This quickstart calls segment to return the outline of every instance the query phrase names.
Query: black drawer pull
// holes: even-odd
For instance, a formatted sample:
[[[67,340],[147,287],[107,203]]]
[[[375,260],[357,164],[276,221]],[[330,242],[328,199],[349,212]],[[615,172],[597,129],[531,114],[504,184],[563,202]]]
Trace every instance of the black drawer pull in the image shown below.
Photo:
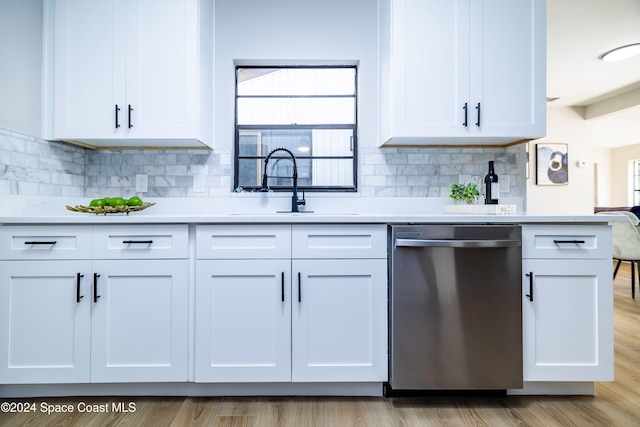
[[[464,119],[463,126],[467,127],[468,125],[468,103],[465,102],[464,107],[463,105],[464,115]]]
[[[119,113],[120,109],[116,103],[115,106],[115,129],[120,128],[119,120]]]
[[[153,242],[153,240],[125,240],[121,243],[126,244],[152,244]]]
[[[585,244],[586,242],[587,241],[581,240],[553,240],[555,244]]]
[[[26,240],[25,245],[53,245],[57,243],[57,241],[27,241]]]
[[[95,273],[94,272],[93,289],[93,293],[94,297],[93,299],[94,303],[97,303],[98,300],[101,296],[97,294],[97,287],[98,279],[100,276],[99,274]]]
[[[79,303],[80,303],[81,299],[84,298],[84,295],[81,295],[80,290],[81,279],[85,276],[80,273],[77,273],[77,278],[76,297],[76,302]]]

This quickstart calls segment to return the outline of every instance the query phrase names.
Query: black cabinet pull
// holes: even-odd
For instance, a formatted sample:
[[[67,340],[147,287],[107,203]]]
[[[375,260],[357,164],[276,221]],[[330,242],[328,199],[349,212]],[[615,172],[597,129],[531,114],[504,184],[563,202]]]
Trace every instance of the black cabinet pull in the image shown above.
[[[285,300],[285,283],[284,272],[282,272],[281,275],[281,301],[284,302]]]
[[[116,103],[115,105],[115,127],[116,129],[120,127],[119,120],[119,113],[120,109]]]
[[[131,111],[132,113],[133,109],[129,103],[128,108],[128,127],[129,129],[133,127],[131,116]]]
[[[526,296],[532,303],[533,301],[533,293],[534,295],[533,288],[533,274],[531,271],[530,273],[526,273],[526,277],[527,275],[529,278],[529,294],[526,294]]]
[[[478,103],[475,108],[476,108],[477,112],[477,122],[474,124],[479,127],[480,126],[481,118],[481,105],[482,104]]]
[[[80,294],[80,288],[81,278],[85,277],[81,273],[77,273],[77,281],[76,298],[76,302],[79,303],[84,296]]]
[[[468,125],[468,103],[465,102],[464,107],[463,105],[464,115],[464,119],[463,126],[467,127]]]
[[[58,242],[56,241],[24,241],[25,245],[54,245]]]
[[[301,302],[301,274],[302,273],[298,272],[298,302]]]
[[[554,240],[552,241],[556,244],[584,244],[587,242],[584,240]]]
[[[153,242],[153,240],[123,240],[122,244],[152,244]]]
[[[93,287],[93,294],[94,296],[93,300],[95,304],[97,301],[101,296],[97,294],[97,285],[98,279],[100,276],[99,274],[95,273],[94,272]]]

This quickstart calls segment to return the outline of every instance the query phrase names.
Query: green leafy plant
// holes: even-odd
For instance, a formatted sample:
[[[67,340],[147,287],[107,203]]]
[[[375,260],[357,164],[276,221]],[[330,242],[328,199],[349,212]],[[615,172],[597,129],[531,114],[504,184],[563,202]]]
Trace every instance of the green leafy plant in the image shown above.
[[[453,200],[463,200],[470,204],[480,193],[476,183],[471,183],[452,183],[450,186],[450,192],[449,197]]]

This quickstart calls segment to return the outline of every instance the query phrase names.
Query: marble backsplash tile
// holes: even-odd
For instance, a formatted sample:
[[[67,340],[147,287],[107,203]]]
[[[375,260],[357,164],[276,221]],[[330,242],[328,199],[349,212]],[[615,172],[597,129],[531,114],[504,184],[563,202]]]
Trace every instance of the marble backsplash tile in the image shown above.
[[[92,150],[87,153],[85,196],[94,197],[121,194],[125,196],[135,193],[135,174],[148,174],[148,191],[144,195],[152,197],[211,197],[228,195],[231,190],[231,155],[220,150],[213,151],[207,150]],[[193,192],[193,181],[195,175],[205,175],[205,192]]]
[[[372,197],[380,196],[389,197],[448,197],[450,184],[458,181],[460,175],[476,176],[482,178],[487,174],[489,160],[494,160],[497,175],[508,175],[509,186],[500,189],[509,197],[524,197],[526,185],[524,176],[526,156],[523,144],[510,147],[488,147],[484,148],[452,147],[360,149],[359,190],[363,196]]]
[[[141,195],[151,197],[226,197],[232,192],[233,153],[229,150],[92,150],[54,141],[48,141],[0,128],[0,195],[25,195],[94,197],[122,195],[126,197],[135,194],[135,174],[148,174],[148,192]],[[526,157],[524,144],[508,147],[469,148],[465,147],[397,148],[359,148],[358,187],[360,195],[368,197],[446,197],[452,182],[457,182],[460,175],[485,177],[488,160],[495,160],[496,173],[500,176],[508,176],[509,186],[501,188],[503,195],[511,197],[524,197],[526,185],[524,174]],[[193,180],[195,175],[204,175],[205,192],[194,192]]]
[[[83,196],[85,187],[85,174],[86,150],[82,148],[63,143],[48,141],[0,128],[0,195],[64,196]]]

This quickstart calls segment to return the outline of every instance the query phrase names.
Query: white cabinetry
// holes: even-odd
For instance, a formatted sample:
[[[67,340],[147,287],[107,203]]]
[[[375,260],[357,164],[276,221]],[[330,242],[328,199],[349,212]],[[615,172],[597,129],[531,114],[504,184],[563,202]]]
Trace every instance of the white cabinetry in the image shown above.
[[[290,362],[291,358],[291,282],[290,277],[291,225],[206,225],[196,227],[196,322],[195,378],[197,382],[278,382],[291,380]]]
[[[91,353],[92,357],[91,382],[174,382],[187,381],[188,345],[188,233],[186,225],[153,225],[138,226],[128,225],[124,226],[95,226],[93,235],[92,324]]]
[[[188,293],[188,235],[186,226],[57,226],[0,226],[0,293],[3,297],[0,307],[0,383],[51,383],[187,381]]]
[[[613,299],[611,261],[611,231],[608,225],[524,225],[523,230],[523,291],[524,381],[604,381],[613,380]]]
[[[196,312],[196,381],[219,382],[278,382],[291,380],[290,362],[291,358],[291,311],[290,260],[253,260],[198,260]]]
[[[196,382],[341,382],[346,381],[381,382],[387,379],[386,316],[386,227],[365,225],[266,225],[256,226],[233,225],[229,226],[201,226],[197,227],[196,304]]]
[[[387,235],[385,225],[297,225],[293,225],[292,264],[293,287],[292,316],[292,379],[299,382],[384,381],[388,380],[387,337]]]
[[[81,0],[47,0],[45,9],[50,39],[45,46],[48,54],[47,69],[48,98],[47,127],[51,138],[77,141],[96,146],[194,146],[211,145],[212,129],[208,129],[212,112],[212,39],[213,13],[211,0],[109,0],[98,2],[88,2]]]
[[[292,312],[292,377],[294,381],[303,382],[383,381],[387,381],[387,348],[386,261],[378,259],[339,259],[325,260],[310,259],[306,260],[293,260],[292,271],[297,277],[299,285],[294,287],[294,298]]]
[[[47,227],[0,227],[0,384],[46,383],[75,383],[88,382],[90,377],[90,319],[89,287],[85,277],[91,270],[91,228],[60,226],[55,228]]]
[[[546,131],[546,5],[544,0],[384,0],[380,2],[380,30],[381,118],[380,133],[382,145],[422,144],[504,144],[522,139],[542,137]]]

